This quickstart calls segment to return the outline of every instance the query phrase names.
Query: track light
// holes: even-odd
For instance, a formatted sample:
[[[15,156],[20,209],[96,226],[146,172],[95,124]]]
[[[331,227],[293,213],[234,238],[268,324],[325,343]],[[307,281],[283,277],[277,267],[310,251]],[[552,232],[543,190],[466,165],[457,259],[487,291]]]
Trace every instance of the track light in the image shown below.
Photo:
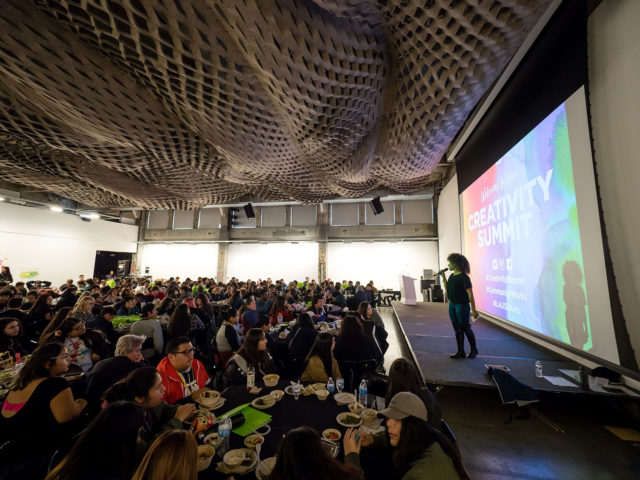
[[[244,208],[247,218],[252,219],[250,218],[255,218],[255,213],[251,204],[252,203],[248,203],[248,204],[244,206]]]
[[[384,208],[383,207],[379,196],[374,198],[373,199],[370,203],[371,207],[373,211],[374,215],[380,214],[380,213],[384,212]]]
[[[50,209],[51,211],[59,213],[64,211],[63,210],[61,207],[55,206],[51,206]]]

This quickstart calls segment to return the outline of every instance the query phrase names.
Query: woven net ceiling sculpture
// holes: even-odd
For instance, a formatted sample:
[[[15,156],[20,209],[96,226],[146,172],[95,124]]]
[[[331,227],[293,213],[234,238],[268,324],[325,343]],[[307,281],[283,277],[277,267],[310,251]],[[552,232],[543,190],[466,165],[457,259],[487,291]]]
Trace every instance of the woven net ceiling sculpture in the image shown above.
[[[96,207],[191,208],[232,201],[249,194],[263,200],[294,200],[313,203],[337,196],[357,197],[377,188],[406,193],[428,186],[435,168],[476,104],[494,82],[548,6],[551,0],[147,0],[3,0],[0,12],[0,166],[3,180],[47,191]]]

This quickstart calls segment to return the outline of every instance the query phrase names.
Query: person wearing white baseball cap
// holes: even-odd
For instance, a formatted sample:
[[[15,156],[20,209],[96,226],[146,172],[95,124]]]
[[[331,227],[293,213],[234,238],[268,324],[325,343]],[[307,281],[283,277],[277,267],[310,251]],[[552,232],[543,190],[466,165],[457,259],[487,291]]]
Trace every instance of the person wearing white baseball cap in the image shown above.
[[[345,433],[344,440],[345,463],[349,464],[362,470],[359,453],[362,447],[374,446],[382,451],[386,443],[392,447],[391,459],[395,473],[394,478],[405,480],[421,480],[431,478],[441,480],[465,480],[469,477],[462,463],[458,449],[441,433],[427,423],[427,410],[422,400],[415,394],[408,392],[399,392],[391,400],[387,408],[378,413],[386,417],[386,434],[371,435],[361,430],[350,429]]]

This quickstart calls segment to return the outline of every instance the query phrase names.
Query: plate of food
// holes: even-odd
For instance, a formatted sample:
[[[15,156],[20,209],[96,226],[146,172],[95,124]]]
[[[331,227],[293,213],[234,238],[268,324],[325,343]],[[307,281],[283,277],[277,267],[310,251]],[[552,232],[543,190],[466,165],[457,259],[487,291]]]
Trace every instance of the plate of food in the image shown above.
[[[259,397],[253,400],[251,404],[254,408],[261,409],[266,409],[272,407],[276,402],[276,398],[270,395],[264,395],[266,396]]]
[[[348,428],[353,427],[357,427],[361,425],[363,421],[361,417],[350,412],[343,412],[336,417],[336,421],[341,425]]]
[[[334,395],[334,398],[339,405],[347,405],[356,401],[355,395],[352,394],[347,392],[341,392]]]
[[[262,435],[256,434],[252,434],[248,436],[247,436],[244,441],[245,446],[249,448],[256,448],[256,447],[264,442],[264,438]]]
[[[339,441],[342,436],[342,435],[339,430],[331,428],[327,429],[325,429],[322,433],[322,438],[332,441]]]

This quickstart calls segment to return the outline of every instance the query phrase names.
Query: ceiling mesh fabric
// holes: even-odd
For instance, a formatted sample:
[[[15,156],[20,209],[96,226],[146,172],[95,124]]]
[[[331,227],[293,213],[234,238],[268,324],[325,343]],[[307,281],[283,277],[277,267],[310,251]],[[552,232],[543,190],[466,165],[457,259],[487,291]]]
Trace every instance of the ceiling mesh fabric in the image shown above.
[[[4,0],[0,14],[0,166],[3,180],[56,193],[88,205],[106,207],[133,205],[149,209],[166,208],[190,209],[210,204],[230,202],[248,194],[261,199],[315,202],[338,196],[357,197],[377,188],[407,193],[433,183],[433,171],[476,104],[491,86],[549,4],[550,0],[435,1],[421,0]]]

